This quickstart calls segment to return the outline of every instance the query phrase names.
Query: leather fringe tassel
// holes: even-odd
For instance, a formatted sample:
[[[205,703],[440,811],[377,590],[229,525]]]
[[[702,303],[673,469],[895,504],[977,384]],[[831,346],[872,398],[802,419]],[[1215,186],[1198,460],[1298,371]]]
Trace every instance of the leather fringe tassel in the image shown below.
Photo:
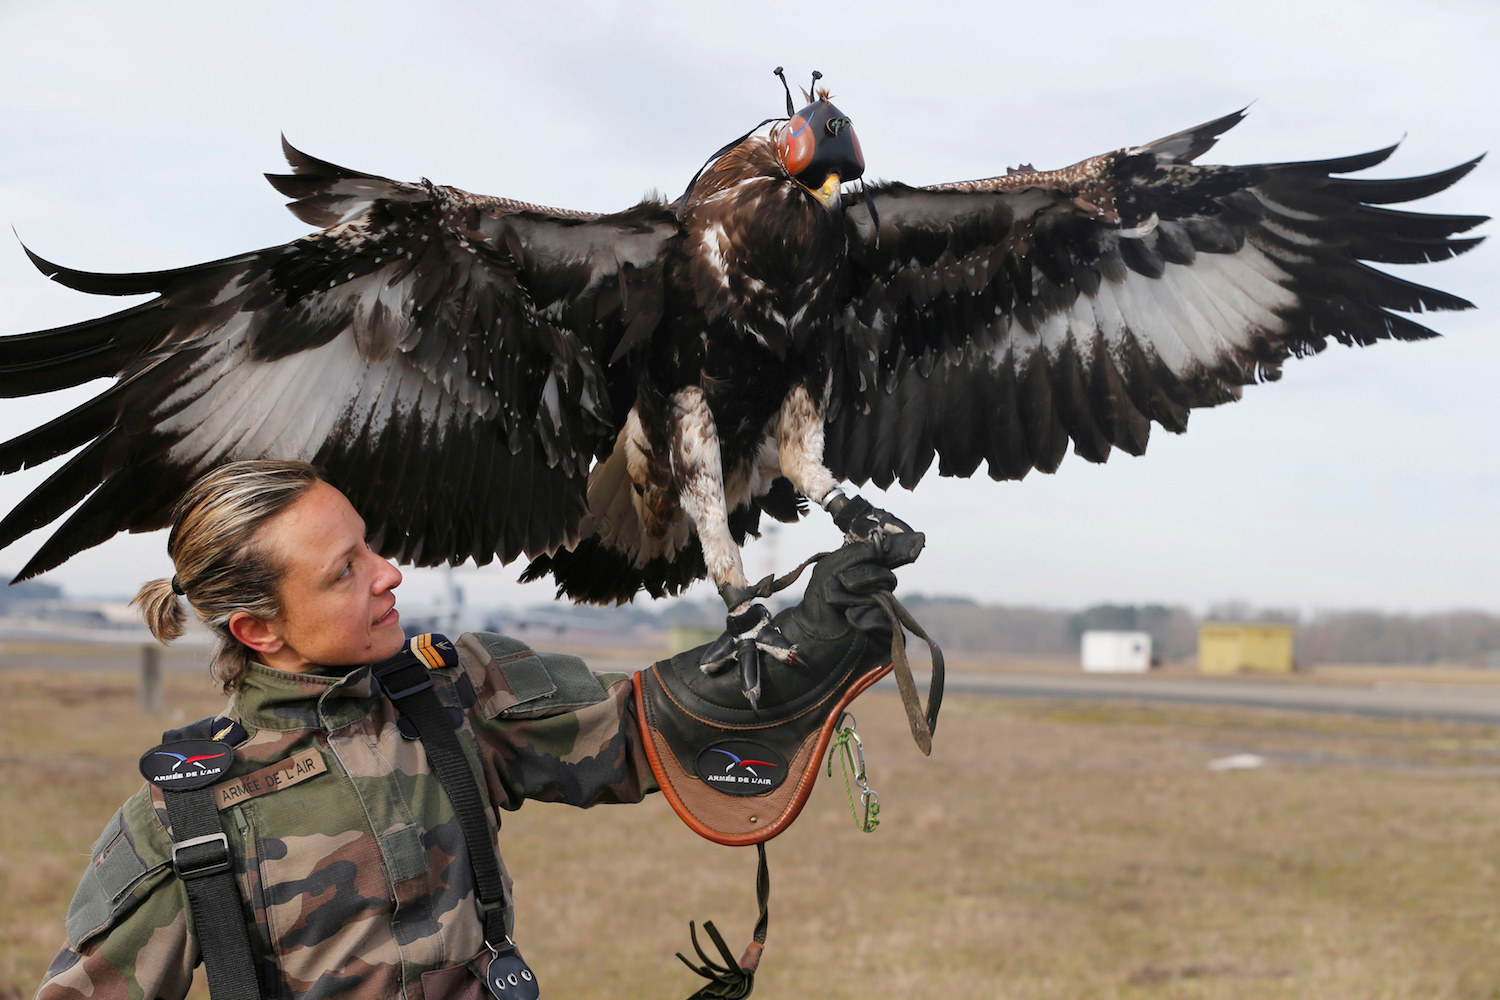
[[[704,930],[720,953],[722,963],[710,957],[700,943],[695,923],[690,922],[690,934],[701,965],[696,965],[680,951],[677,956],[690,970],[709,981],[691,995],[687,1000],[739,1000],[750,995],[753,989],[754,977],[767,938],[768,920],[769,878],[765,844],[756,844],[758,853],[757,892],[760,913],[752,939],[737,962],[722,936],[711,921],[704,922]]]

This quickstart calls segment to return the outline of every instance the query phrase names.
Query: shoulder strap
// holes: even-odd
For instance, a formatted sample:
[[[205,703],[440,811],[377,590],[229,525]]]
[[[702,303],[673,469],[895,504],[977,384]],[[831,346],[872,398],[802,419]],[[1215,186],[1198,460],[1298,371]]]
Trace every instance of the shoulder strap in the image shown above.
[[[184,883],[202,954],[212,1000],[258,1000],[260,995],[257,970],[227,842],[211,786],[228,770],[235,753],[231,744],[208,738],[214,719],[163,734],[164,742],[142,756],[139,769],[147,781],[162,789],[171,829],[173,870]]]
[[[493,948],[506,942],[505,920],[508,908],[494,842],[486,816],[481,792],[458,740],[453,723],[434,692],[430,669],[457,665],[457,653],[449,639],[434,633],[413,637],[400,653],[372,668],[372,673],[395,706],[415,727],[430,764],[458,816],[466,844],[480,902],[486,943]]]
[[[448,638],[433,633],[414,636],[401,652],[372,668],[372,673],[400,713],[412,722],[431,766],[458,817],[465,840],[481,912],[485,944],[492,956],[482,975],[492,996],[534,1000],[540,995],[536,978],[505,929],[508,910],[495,842],[487,820],[481,791],[456,735],[456,727],[436,695],[429,670],[457,665],[457,652]]]

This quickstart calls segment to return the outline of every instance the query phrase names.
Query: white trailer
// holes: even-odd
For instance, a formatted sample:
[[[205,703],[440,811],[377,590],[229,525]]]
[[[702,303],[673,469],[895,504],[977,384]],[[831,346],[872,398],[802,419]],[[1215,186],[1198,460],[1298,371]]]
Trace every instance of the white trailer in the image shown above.
[[[1148,671],[1151,663],[1151,637],[1149,633],[1136,631],[1113,631],[1096,630],[1083,632],[1081,644],[1082,668],[1086,672],[1129,673],[1142,673]]]

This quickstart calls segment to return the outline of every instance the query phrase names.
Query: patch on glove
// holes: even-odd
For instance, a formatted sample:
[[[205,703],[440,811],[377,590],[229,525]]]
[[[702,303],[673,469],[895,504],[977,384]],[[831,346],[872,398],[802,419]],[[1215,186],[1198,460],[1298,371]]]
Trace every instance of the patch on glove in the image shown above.
[[[774,790],[784,782],[788,774],[786,763],[775,750],[765,744],[736,739],[720,741],[705,748],[698,754],[696,761],[696,773],[701,780],[720,791],[739,796],[757,795]]]

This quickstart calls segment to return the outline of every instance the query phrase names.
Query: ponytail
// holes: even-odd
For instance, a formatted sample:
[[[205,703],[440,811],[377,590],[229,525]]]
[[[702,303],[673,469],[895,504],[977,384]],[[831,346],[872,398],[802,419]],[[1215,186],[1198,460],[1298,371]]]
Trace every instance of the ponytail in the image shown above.
[[[168,644],[183,635],[186,622],[186,613],[169,579],[161,578],[147,583],[142,586],[130,603],[139,610],[148,628],[156,639],[163,644]]]

